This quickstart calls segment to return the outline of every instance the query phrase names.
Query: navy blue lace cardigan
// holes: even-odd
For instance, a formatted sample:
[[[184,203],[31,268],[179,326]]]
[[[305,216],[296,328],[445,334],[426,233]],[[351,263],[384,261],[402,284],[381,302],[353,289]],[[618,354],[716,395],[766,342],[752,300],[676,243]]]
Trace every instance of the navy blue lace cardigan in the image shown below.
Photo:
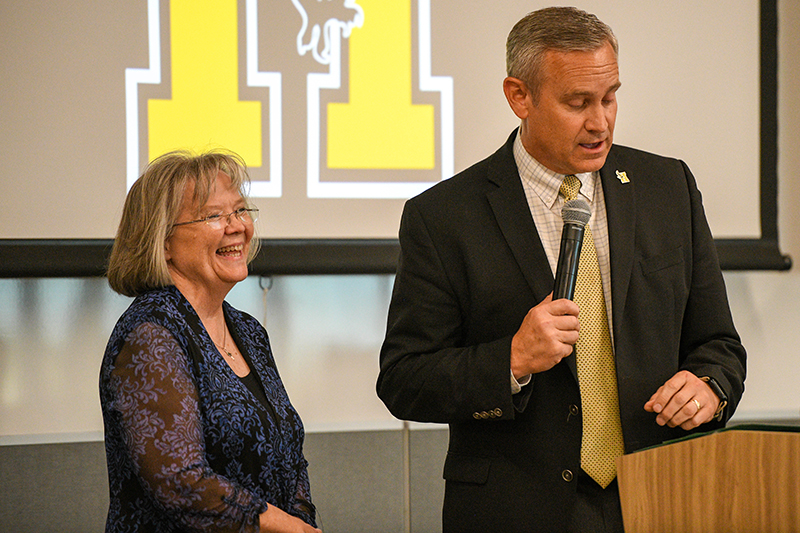
[[[107,345],[100,376],[100,396],[104,421],[110,497],[106,532],[242,531],[258,531],[258,515],[271,504],[315,526],[315,511],[311,502],[307,465],[302,450],[304,431],[300,417],[291,405],[276,368],[265,329],[252,317],[224,303],[225,316],[234,339],[262,384],[269,404],[261,403],[221,357],[193,308],[174,286],[152,291],[136,298],[118,322]]]

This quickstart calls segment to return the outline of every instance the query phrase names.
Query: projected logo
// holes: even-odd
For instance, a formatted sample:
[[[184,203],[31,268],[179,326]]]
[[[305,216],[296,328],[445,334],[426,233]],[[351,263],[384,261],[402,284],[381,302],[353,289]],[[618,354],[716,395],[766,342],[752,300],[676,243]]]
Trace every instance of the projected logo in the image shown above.
[[[431,75],[431,35],[430,0],[244,0],[171,0],[165,6],[158,0],[148,0],[148,28],[149,68],[126,68],[127,177],[130,188],[146,161],[176,148],[200,149],[218,145],[241,153],[252,173],[252,197],[280,197],[285,193],[284,168],[287,154],[301,152],[305,169],[305,192],[308,198],[408,198],[453,174],[453,78]],[[287,131],[305,118],[305,151],[296,141],[285,143]],[[292,162],[289,180],[300,174]]]

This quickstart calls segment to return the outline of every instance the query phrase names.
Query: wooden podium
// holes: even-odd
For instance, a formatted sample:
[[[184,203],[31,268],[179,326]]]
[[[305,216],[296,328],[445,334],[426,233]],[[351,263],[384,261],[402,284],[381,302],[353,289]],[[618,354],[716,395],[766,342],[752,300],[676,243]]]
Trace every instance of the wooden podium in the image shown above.
[[[618,459],[618,479],[624,524],[626,533],[730,532],[734,533],[763,532],[800,532],[800,429],[781,426],[743,425],[720,430],[628,454]]]

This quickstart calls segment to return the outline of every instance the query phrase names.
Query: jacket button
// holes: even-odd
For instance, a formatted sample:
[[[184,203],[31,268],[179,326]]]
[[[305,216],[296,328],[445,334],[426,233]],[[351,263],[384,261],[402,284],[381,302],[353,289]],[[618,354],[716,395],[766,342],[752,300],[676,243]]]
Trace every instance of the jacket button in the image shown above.
[[[480,420],[481,418],[481,414],[478,412],[474,412],[473,414],[473,418],[477,419],[475,420]]]
[[[576,416],[579,414],[579,409],[576,405],[572,404],[574,405],[570,405],[569,410],[571,415]]]
[[[498,418],[502,417],[503,413],[502,409],[498,408],[497,408],[493,410],[493,413],[494,417]]]
[[[570,470],[566,469],[562,471],[561,476],[562,474],[562,479],[567,482],[571,482],[573,479],[573,474]]]

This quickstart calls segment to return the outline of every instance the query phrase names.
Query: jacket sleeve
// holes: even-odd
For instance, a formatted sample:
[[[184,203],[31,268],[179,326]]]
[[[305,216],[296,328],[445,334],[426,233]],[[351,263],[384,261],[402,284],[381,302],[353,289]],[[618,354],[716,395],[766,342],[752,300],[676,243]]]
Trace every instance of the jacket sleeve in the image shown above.
[[[724,281],[719,265],[716,249],[703,209],[701,195],[690,169],[681,161],[687,181],[692,211],[692,260],[691,283],[683,321],[680,350],[682,357],[681,368],[690,371],[696,375],[712,377],[717,381],[728,397],[728,405],[725,410],[723,422],[730,418],[743,394],[746,371],[746,355],[732,319]]]
[[[378,395],[397,418],[426,422],[451,423],[480,419],[508,419],[514,417],[515,408],[523,408],[528,391],[512,397],[510,383],[510,358],[511,334],[477,343],[469,339],[467,328],[468,305],[465,261],[457,256],[454,236],[442,234],[441,229],[432,230],[412,199],[405,206],[399,233],[401,254],[388,317],[387,333],[381,352],[381,366],[377,386]]]

